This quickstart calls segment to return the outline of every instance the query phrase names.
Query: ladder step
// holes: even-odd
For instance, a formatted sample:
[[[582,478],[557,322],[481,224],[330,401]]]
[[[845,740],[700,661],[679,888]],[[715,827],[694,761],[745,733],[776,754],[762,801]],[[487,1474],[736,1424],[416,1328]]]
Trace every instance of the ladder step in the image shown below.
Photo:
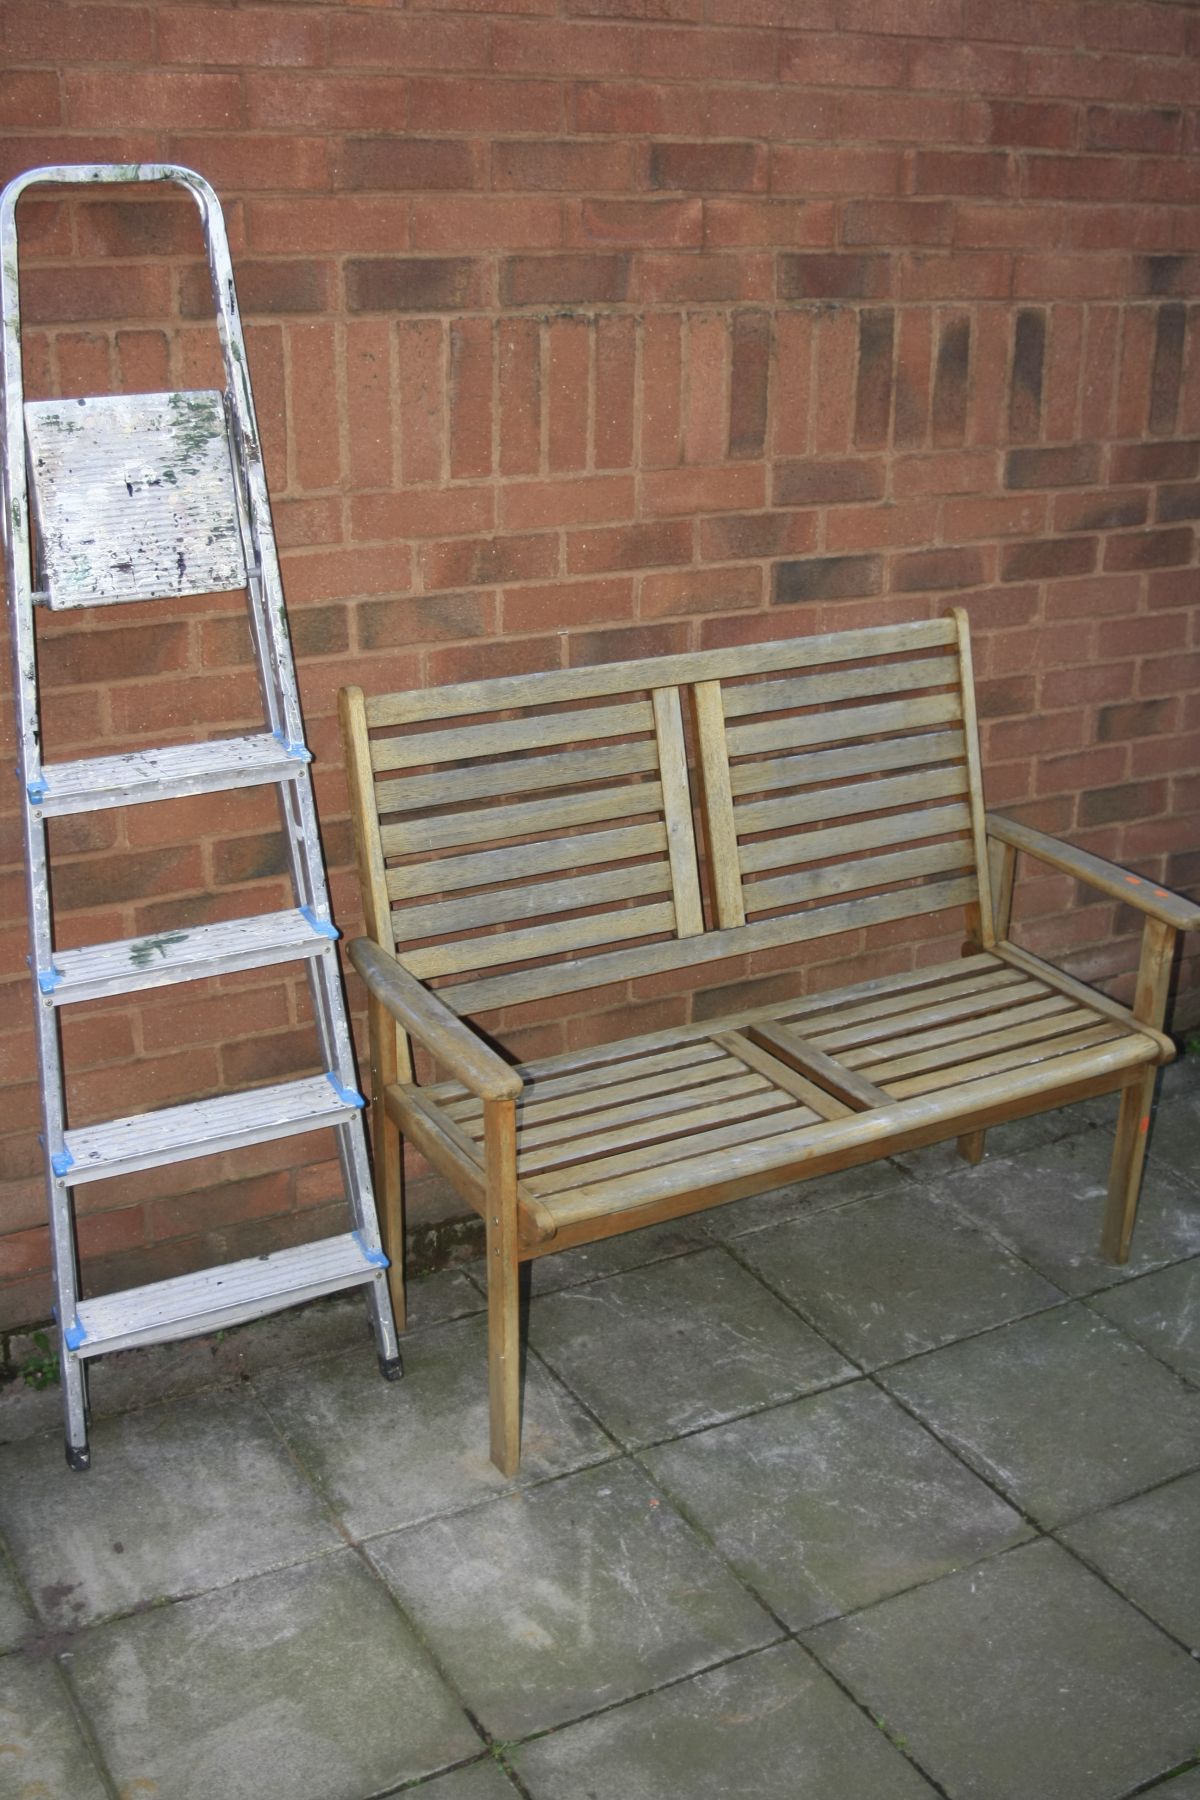
[[[343,1123],[365,1105],[361,1095],[340,1086],[335,1076],[327,1074],[221,1096],[66,1131],[65,1149],[52,1155],[53,1172],[70,1186],[135,1170],[172,1163]]]
[[[135,1345],[169,1341],[231,1326],[318,1296],[369,1282],[388,1264],[382,1251],[371,1248],[359,1233],[353,1232],[81,1302],[66,1334],[69,1345],[80,1358]]]
[[[56,952],[50,969],[38,972],[39,989],[57,1006],[316,956],[328,950],[338,935],[336,928],[305,909],[294,909]]]
[[[312,759],[304,745],[290,744],[269,733],[160,748],[151,748],[117,755],[44,766],[40,778],[30,783],[27,793],[31,806],[45,816],[56,816],[295,779]]]

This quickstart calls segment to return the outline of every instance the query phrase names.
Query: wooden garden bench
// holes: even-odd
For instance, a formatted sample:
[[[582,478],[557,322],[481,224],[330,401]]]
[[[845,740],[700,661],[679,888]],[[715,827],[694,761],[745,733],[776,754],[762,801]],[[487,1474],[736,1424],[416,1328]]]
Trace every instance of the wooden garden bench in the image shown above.
[[[369,991],[377,1178],[403,1319],[400,1136],[408,1137],[486,1222],[492,1459],[507,1474],[519,1461],[519,1263],[545,1254],[951,1136],[976,1161],[989,1125],[1119,1088],[1122,1092],[1102,1249],[1116,1261],[1129,1252],[1156,1068],[1175,1053],[1162,1028],[1176,931],[1200,924],[1200,907],[1095,857],[984,812],[967,622],[961,611],[940,620],[377,696],[344,688],[340,700],[368,933],[349,952]],[[967,945],[958,959],[515,1066],[502,1052],[506,1030],[553,1012],[619,1007],[637,978],[704,972],[723,957],[772,953],[870,925],[965,907]],[[1132,1011],[1007,941],[1017,853],[1027,854],[1141,910],[1146,926]],[[412,1040],[427,1051],[444,1078],[423,1086],[415,1079]]]

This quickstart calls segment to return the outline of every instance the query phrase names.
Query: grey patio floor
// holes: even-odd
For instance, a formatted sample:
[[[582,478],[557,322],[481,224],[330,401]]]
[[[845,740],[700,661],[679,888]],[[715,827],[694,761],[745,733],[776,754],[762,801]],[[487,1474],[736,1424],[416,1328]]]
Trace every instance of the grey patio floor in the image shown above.
[[[1200,1798],[1200,1059],[1167,1071],[1132,1262],[1118,1271],[1094,1255],[1113,1107],[1098,1104],[996,1131],[975,1170],[940,1148],[544,1262],[535,1273],[521,1476],[506,1485],[487,1462],[483,1300],[472,1266],[416,1283],[404,1383],[380,1382],[358,1301],[332,1301],[212,1340],[112,1358],[94,1372],[94,1469],[73,1477],[63,1464],[56,1395],[13,1385],[0,1395],[0,1797],[44,1800],[362,1800],[416,1788],[430,1800],[708,1800],[732,1794],[770,1800],[1107,1800],[1152,1791],[1163,1800]]]

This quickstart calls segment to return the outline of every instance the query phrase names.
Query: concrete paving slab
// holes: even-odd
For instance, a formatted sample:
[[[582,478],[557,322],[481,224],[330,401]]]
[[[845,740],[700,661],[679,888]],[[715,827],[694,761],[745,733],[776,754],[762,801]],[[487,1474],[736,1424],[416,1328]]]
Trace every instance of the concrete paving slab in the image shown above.
[[[16,1654],[0,1660],[0,1800],[107,1800],[109,1791],[79,1730],[60,1672],[52,1661],[32,1661]]]
[[[1148,1151],[1150,1157],[1167,1165],[1193,1186],[1200,1188],[1200,1055],[1189,1054],[1168,1065],[1162,1072],[1149,1136]]]
[[[1200,1666],[1056,1544],[1045,1539],[818,1629],[806,1638],[820,1658],[905,1745],[918,1764],[956,1800],[1113,1800],[1174,1767],[1194,1752],[1200,1699]]]
[[[464,1759],[480,1746],[478,1736],[387,1593],[349,1548],[329,1558],[241,1582],[211,1594],[96,1628],[77,1640],[70,1673],[121,1793],[171,1800],[360,1800]]]
[[[623,1444],[641,1445],[716,1422],[854,1375],[852,1367],[720,1248],[648,1267],[542,1299],[531,1308],[530,1342]]]
[[[883,1371],[879,1379],[970,1463],[1046,1527],[1126,1498],[1200,1464],[1200,1398],[1131,1340],[1080,1304],[1072,1304]]]
[[[253,1395],[220,1390],[100,1422],[92,1433],[93,1467],[83,1476],[67,1469],[59,1435],[0,1450],[0,1527],[41,1618],[53,1628],[73,1628],[94,1619],[166,1598],[197,1591],[333,1549],[342,1541],[317,1494],[297,1469]]]
[[[373,1542],[369,1552],[465,1701],[493,1737],[507,1741],[557,1725],[768,1642],[779,1634],[775,1624],[636,1468],[619,1464],[579,1473],[448,1519],[437,1519]]]
[[[1200,1385],[1200,1257],[1149,1274],[1092,1297],[1088,1304],[1184,1376]]]
[[[633,1800],[724,1800],[751,1793],[755,1800],[854,1800],[886,1795],[889,1800],[921,1800],[935,1791],[822,1671],[795,1645],[785,1644],[748,1657],[518,1748],[513,1761],[533,1800],[594,1800],[599,1794]]]
[[[1200,1767],[1193,1768],[1175,1777],[1154,1788],[1148,1800],[1200,1800]]]
[[[0,1654],[11,1649],[37,1628],[21,1594],[13,1572],[2,1550],[0,1550]]]
[[[905,1190],[910,1186],[908,1175],[895,1162],[886,1160],[839,1171],[807,1181],[792,1183],[758,1196],[714,1208],[701,1215],[709,1235],[722,1243],[792,1218],[801,1218],[877,1194]]]
[[[1200,1474],[1192,1474],[1074,1524],[1061,1532],[1062,1540],[1092,1564],[1122,1592],[1194,1652],[1200,1652]]]
[[[414,1790],[424,1800],[513,1800],[518,1791],[507,1774],[491,1756],[466,1768],[437,1777]]]
[[[530,1266],[531,1291],[534,1295],[548,1293],[654,1262],[671,1258],[708,1246],[712,1242],[699,1216],[665,1223],[601,1240],[534,1260]],[[470,1270],[482,1284],[486,1281],[482,1264],[473,1264]]]
[[[992,1239],[919,1191],[912,1188],[769,1229],[739,1243],[739,1252],[828,1338],[863,1367],[874,1368],[1057,1303],[1064,1295]]]
[[[803,1629],[990,1555],[1032,1535],[1025,1521],[874,1385],[858,1382],[657,1448],[644,1458],[656,1480],[791,1630]]]
[[[1113,1139],[1104,1131],[1088,1131],[1028,1152],[1011,1162],[984,1162],[936,1180],[931,1191],[950,1201],[973,1221],[990,1229],[1049,1279],[1072,1294],[1088,1293],[1159,1266],[1200,1253],[1200,1194],[1163,1163],[1148,1161],[1130,1259],[1123,1267],[1100,1257],[1099,1246]]]
[[[1076,1104],[1010,1121],[990,1128],[986,1138],[986,1156],[991,1161],[1008,1160],[1026,1151],[1047,1146],[1062,1139],[1093,1128],[1093,1120],[1082,1105]],[[955,1173],[965,1166],[957,1151],[956,1140],[952,1138],[942,1142],[899,1154],[894,1160],[921,1182],[948,1173]]]
[[[336,1356],[258,1381],[257,1392],[353,1537],[364,1538],[467,1506],[527,1484],[613,1456],[615,1447],[533,1357],[525,1370],[521,1469],[512,1482],[506,1482],[489,1460],[486,1319],[452,1322],[404,1340],[405,1379],[391,1384],[379,1381],[373,1356]]]

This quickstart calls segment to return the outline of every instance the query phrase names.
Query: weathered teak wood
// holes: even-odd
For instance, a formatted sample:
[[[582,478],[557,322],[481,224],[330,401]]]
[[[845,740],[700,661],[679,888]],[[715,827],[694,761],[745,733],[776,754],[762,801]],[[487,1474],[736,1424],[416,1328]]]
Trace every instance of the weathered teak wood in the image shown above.
[[[978,1161],[989,1125],[1102,1092],[1123,1092],[1103,1246],[1116,1259],[1128,1254],[1156,1067],[1174,1053],[1163,1026],[1175,931],[1200,923],[1200,907],[1030,830],[985,815],[967,617],[958,611],[945,620],[372,697],[347,689],[341,707],[368,937],[350,947],[369,992],[376,1148],[392,1241],[402,1234],[399,1132],[482,1214],[487,1238],[492,1459],[511,1474],[519,1456],[519,1265],[530,1258],[944,1138]],[[694,969],[700,986],[707,965],[828,937],[963,907],[968,943],[961,958],[514,1066],[497,1049],[524,1007]],[[1132,1012],[1008,941],[1019,854],[1028,853],[1144,910],[1147,931]],[[414,1038],[436,1060],[442,1078],[418,1087],[409,1042]]]

